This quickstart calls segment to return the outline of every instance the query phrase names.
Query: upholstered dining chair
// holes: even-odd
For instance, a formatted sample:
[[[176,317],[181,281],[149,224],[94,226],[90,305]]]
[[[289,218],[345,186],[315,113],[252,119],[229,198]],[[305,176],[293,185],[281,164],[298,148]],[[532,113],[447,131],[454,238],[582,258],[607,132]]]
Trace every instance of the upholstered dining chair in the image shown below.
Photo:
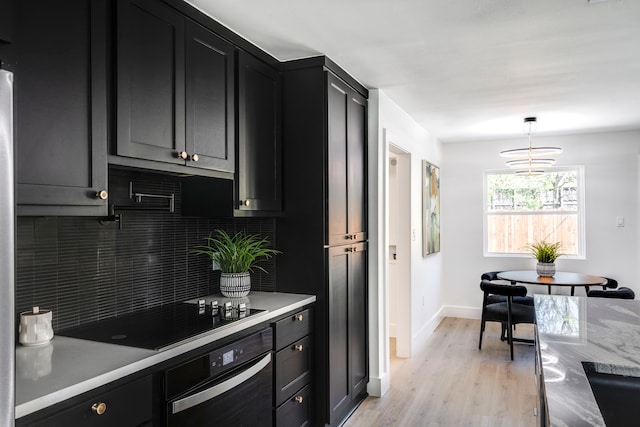
[[[614,289],[618,288],[618,284],[617,280],[610,278],[606,277],[602,277],[605,278],[607,281],[602,287],[603,290],[610,289]]]
[[[522,297],[526,296],[527,288],[521,285],[511,285],[494,283],[487,280],[481,280],[480,287],[483,292],[483,300],[480,331],[478,348],[481,350],[483,335],[485,329],[486,321],[501,322],[503,337],[505,331],[507,335],[507,341],[510,347],[510,352],[511,360],[513,360],[513,342],[520,342],[533,343],[533,339],[525,339],[513,337],[513,326],[519,323],[526,323],[533,324],[535,319],[535,308],[531,305],[517,304],[512,300],[516,297]],[[507,301],[487,304],[487,300],[490,295],[504,296]]]
[[[528,296],[517,296],[513,298],[513,303],[523,304],[533,306],[534,304],[532,296]],[[481,275],[481,280],[493,281],[500,280],[497,275],[502,271],[493,271],[489,272],[486,272]],[[487,299],[487,304],[492,304],[498,302],[506,302],[507,298],[502,295],[498,295],[490,294]]]
[[[633,290],[627,287],[620,287],[612,290],[589,290],[587,294],[588,297],[613,298],[624,299],[635,299],[635,294]]]
[[[602,290],[612,289],[616,289],[618,287],[618,283],[617,280],[610,278],[602,276],[606,281],[602,286]],[[588,295],[590,291],[589,287],[586,287],[585,290],[588,297]],[[571,295],[574,295],[574,288],[572,285],[571,290]]]

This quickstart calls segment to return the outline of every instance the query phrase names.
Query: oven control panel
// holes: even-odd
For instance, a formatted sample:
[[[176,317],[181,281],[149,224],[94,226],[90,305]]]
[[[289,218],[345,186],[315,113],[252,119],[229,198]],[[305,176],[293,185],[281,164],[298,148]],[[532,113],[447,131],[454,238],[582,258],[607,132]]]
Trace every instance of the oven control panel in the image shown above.
[[[240,340],[223,347],[210,352],[208,356],[209,360],[209,372],[210,376],[217,376],[231,368],[242,364],[249,361],[259,355],[271,350],[273,343],[273,334],[271,329],[267,328],[254,334],[245,337]]]

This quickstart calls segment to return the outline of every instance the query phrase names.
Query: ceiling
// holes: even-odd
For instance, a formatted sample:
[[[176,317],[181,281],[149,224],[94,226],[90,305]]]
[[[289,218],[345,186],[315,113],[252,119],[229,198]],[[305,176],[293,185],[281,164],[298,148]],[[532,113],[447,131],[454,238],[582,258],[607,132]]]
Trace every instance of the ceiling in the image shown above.
[[[435,137],[444,142],[478,140],[523,136],[523,117],[538,117],[537,134],[558,134],[640,129],[640,0],[630,0],[420,0],[188,0],[191,4],[282,61],[325,54],[367,87],[380,89]]]

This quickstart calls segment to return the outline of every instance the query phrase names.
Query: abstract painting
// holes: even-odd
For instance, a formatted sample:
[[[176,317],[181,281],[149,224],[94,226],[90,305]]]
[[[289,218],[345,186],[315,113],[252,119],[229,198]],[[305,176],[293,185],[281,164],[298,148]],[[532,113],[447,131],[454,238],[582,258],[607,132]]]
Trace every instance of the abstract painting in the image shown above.
[[[423,256],[439,252],[440,248],[440,171],[438,167],[428,162],[423,160],[422,164],[423,180],[423,199],[422,203],[423,215]]]

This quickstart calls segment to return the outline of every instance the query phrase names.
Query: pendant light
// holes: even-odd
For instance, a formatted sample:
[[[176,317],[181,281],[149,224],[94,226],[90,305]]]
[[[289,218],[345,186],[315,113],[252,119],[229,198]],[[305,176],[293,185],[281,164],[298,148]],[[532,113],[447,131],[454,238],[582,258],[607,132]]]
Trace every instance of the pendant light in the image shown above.
[[[563,153],[561,147],[533,147],[532,142],[532,136],[535,132],[537,127],[537,121],[536,117],[528,117],[524,119],[524,130],[528,138],[528,147],[505,150],[499,153],[501,156],[511,159],[506,162],[507,166],[515,170],[515,173],[519,175],[540,175],[544,173],[544,168],[549,167],[555,164],[555,159],[547,158],[549,156]]]

